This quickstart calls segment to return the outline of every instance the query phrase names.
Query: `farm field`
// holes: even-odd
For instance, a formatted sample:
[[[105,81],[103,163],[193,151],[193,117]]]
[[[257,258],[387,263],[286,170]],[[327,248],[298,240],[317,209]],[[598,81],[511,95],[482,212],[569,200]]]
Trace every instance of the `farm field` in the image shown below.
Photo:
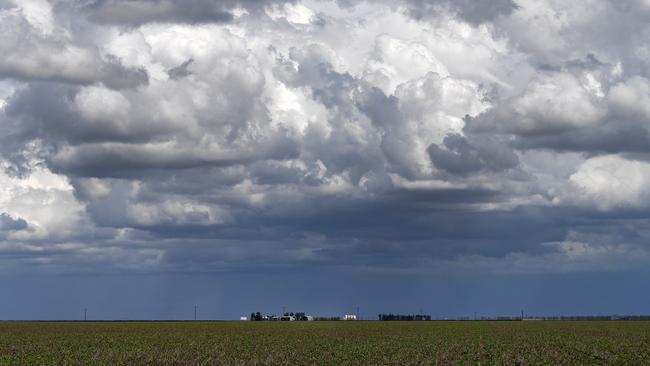
[[[315,364],[338,365],[444,365],[449,364],[562,365],[650,365],[650,322],[598,322],[594,321],[504,322],[481,321],[477,322],[224,322],[50,322],[0,322],[0,365],[134,365],[143,364],[166,365],[304,365]]]

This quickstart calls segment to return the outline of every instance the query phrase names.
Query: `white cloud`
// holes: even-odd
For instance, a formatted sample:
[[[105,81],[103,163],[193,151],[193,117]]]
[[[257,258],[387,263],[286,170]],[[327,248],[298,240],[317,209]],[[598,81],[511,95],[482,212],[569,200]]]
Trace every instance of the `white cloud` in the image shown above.
[[[609,90],[608,96],[610,105],[614,112],[627,117],[640,117],[646,120],[650,119],[650,81],[646,78],[637,76],[615,85]]]
[[[283,4],[274,4],[267,7],[266,12],[273,20],[277,21],[281,19],[285,19],[291,23],[305,25],[310,24],[315,15],[315,13],[309,8],[301,4],[285,3]]]
[[[50,34],[54,32],[55,28],[55,23],[51,4],[46,0],[13,0],[15,5],[18,7],[28,22],[45,34]]]
[[[604,115],[604,110],[599,104],[599,96],[570,75],[558,75],[553,77],[543,79],[533,83],[525,94],[514,103],[514,109],[521,117],[517,128],[527,132],[542,131],[559,127],[585,127],[597,123]]]
[[[447,68],[435,57],[427,47],[422,44],[415,42],[405,42],[385,34],[377,36],[375,43],[375,49],[371,52],[372,55],[368,62],[366,74],[367,79],[380,81],[379,86],[383,89],[385,94],[393,94],[396,86],[405,82],[423,77],[430,72],[435,73],[444,78],[449,75]]]
[[[650,197],[650,163],[642,161],[631,161],[616,155],[610,155],[591,158],[582,163],[570,178],[571,183],[577,188],[580,194],[579,198],[588,204],[592,204],[600,208],[608,210],[623,207],[645,207]]]
[[[77,201],[73,194],[73,188],[66,177],[54,174],[43,167],[38,167],[32,171],[28,177],[24,178],[12,177],[0,171],[0,211],[25,220],[32,230],[19,232],[15,239],[48,239],[55,240],[78,235],[82,225],[89,223],[84,220],[84,206]]]
[[[147,75],[139,70],[133,70],[125,68],[118,59],[110,55],[101,55],[95,47],[85,47],[74,44],[72,35],[64,28],[49,29],[44,34],[41,18],[34,25],[35,20],[29,18],[30,12],[25,14],[19,9],[10,8],[6,10],[0,9],[0,50],[5,56],[0,61],[0,76],[31,80],[64,80],[69,82],[85,84],[96,82],[103,82],[111,87],[119,88],[136,86],[147,82]]]

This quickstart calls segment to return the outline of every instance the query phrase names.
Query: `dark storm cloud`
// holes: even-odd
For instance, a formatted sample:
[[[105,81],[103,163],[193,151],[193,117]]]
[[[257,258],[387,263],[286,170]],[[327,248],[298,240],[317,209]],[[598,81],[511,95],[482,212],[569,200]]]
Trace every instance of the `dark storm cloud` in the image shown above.
[[[6,139],[5,144],[15,146],[26,143],[42,136],[46,142],[60,146],[62,142],[74,145],[93,142],[143,142],[171,132],[169,128],[163,126],[156,129],[135,126],[130,129],[121,128],[116,121],[108,121],[102,124],[88,123],[74,106],[74,102],[80,91],[79,87],[71,85],[44,82],[46,83],[32,83],[18,93],[13,96],[5,112],[6,116],[4,122],[13,126],[11,135],[5,135]]]
[[[17,231],[27,229],[28,225],[24,219],[18,218],[14,218],[10,215],[6,213],[0,213],[0,232]]]
[[[110,88],[116,89],[133,88],[142,85],[146,85],[149,79],[147,73],[142,69],[130,69],[123,66],[119,60],[110,56],[107,60],[97,62],[96,66],[86,71],[80,69],[78,73],[71,71],[67,71],[59,72],[46,63],[39,66],[39,69],[27,69],[20,65],[15,65],[0,62],[0,79],[7,78],[23,81],[42,81],[46,80],[85,85],[100,82]]]
[[[247,163],[258,160],[283,160],[296,157],[298,153],[296,143],[282,135],[268,137],[259,142],[259,147],[207,154],[201,151],[188,148],[171,148],[164,146],[153,146],[149,147],[125,144],[96,144],[79,146],[60,151],[50,158],[51,166],[55,171],[78,176],[91,177],[119,177],[139,175],[148,170],[182,170],[200,167],[217,166],[227,166]]]
[[[240,6],[253,11],[258,11],[266,5],[280,2],[275,0],[187,0],[182,2],[167,0],[95,0],[82,6],[82,11],[86,13],[91,20],[101,23],[120,24],[134,26],[138,26],[146,23],[155,22],[182,23],[198,24],[203,23],[223,23],[232,21],[233,17],[231,12],[234,7]]]
[[[364,265],[374,267],[399,267],[436,260],[453,260],[472,255],[500,259],[513,253],[525,253],[529,255],[541,255],[555,253],[555,248],[542,243],[562,241],[571,229],[586,222],[578,220],[579,211],[536,207],[486,213],[460,209],[458,203],[494,200],[495,192],[457,190],[434,192],[395,192],[386,199],[374,202],[360,201],[312,201],[310,205],[294,207],[283,212],[269,212],[261,217],[247,210],[237,212],[232,223],[213,226],[167,224],[158,226],[141,227],[163,240],[183,240],[195,242],[197,246],[183,247],[171,246],[165,259],[168,265],[175,266],[185,262],[203,263],[206,268],[218,269],[223,265],[245,268],[261,265],[279,265],[286,261],[327,267]],[[600,230],[593,222],[587,221],[592,233],[617,232],[628,242],[637,241],[642,245],[642,238],[634,239],[633,229],[625,233],[614,217],[610,220],[603,218],[597,224],[609,228]],[[300,251],[310,253],[298,261]],[[285,253],[274,260],[269,260],[274,254]],[[210,245],[216,239],[222,245]]]
[[[444,12],[449,11],[457,15],[464,20],[474,24],[478,24],[491,21],[500,16],[507,16],[519,7],[514,0],[495,0],[491,1],[471,0],[407,0],[399,3],[385,0],[372,0],[370,1],[383,2],[392,6],[398,4],[406,7],[409,15],[418,20],[425,20],[433,18],[436,15]],[[343,7],[353,6],[363,2],[363,0],[336,0]]]
[[[190,23],[225,22],[232,20],[232,16],[220,1],[190,0],[192,1],[177,2],[165,0],[98,0],[86,5],[84,10],[89,13],[90,18],[101,23],[113,23],[131,25],[138,25],[150,22],[186,22]]]
[[[297,254],[302,250],[311,253],[303,260],[320,266],[364,264],[374,266],[402,266],[411,261],[450,259],[456,259],[465,255],[477,255],[500,258],[512,252],[541,253],[550,252],[551,248],[540,245],[540,241],[558,241],[563,239],[569,227],[572,213],[535,208],[498,212],[488,214],[460,208],[463,204],[492,201],[499,198],[499,193],[481,190],[445,189],[447,190],[395,191],[378,200],[350,200],[312,199],[308,202],[285,203],[263,213],[251,211],[242,206],[232,205],[229,211],[233,214],[232,221],[217,225],[185,225],[167,221],[160,225],[135,227],[149,232],[162,240],[175,242],[179,240],[194,242],[195,246],[181,248],[171,245],[165,260],[170,266],[180,265],[179,261],[203,262],[207,268],[219,268],[223,256],[230,257],[228,266],[248,268],[258,261],[269,265],[277,265],[288,258],[268,259],[275,253]],[[93,212],[107,220],[114,220],[124,215],[103,208]],[[107,198],[105,205],[118,200]],[[210,245],[215,240],[223,244]]]
[[[637,152],[650,152],[650,132],[644,124],[632,123],[614,120],[609,124],[593,128],[575,129],[556,134],[524,137],[518,137],[512,144],[518,148],[523,149],[550,149],[556,151],[565,151],[584,152],[594,154],[609,154]]]
[[[245,216],[238,219],[242,227],[223,226],[210,228],[198,226],[179,227],[175,229],[165,226],[149,229],[162,238],[193,239],[197,247],[171,247],[164,261],[170,266],[182,266],[189,263],[201,263],[206,268],[252,268],[282,266],[292,262],[296,265],[307,265],[311,267],[361,267],[402,269],[443,260],[461,260],[466,257],[476,256],[501,260],[511,255],[545,256],[556,255],[563,247],[547,243],[561,243],[569,236],[575,241],[581,240],[595,246],[606,248],[614,242],[624,242],[636,250],[645,250],[647,235],[639,235],[646,219],[622,224],[618,215],[595,217],[585,210],[532,207],[486,213],[453,209],[417,208],[407,205],[403,202],[357,202],[327,206],[319,204],[317,210],[305,210],[283,217],[267,217],[262,227],[255,229],[248,225]],[[212,237],[219,237],[221,245],[210,245]],[[274,262],[267,259],[275,254],[283,253]],[[578,228],[582,231],[579,235],[572,234]]]
[[[479,172],[485,170],[497,172],[508,169],[515,168],[518,164],[518,156],[502,142],[490,137],[481,136],[471,139],[458,135],[447,135],[443,141],[444,149],[435,144],[430,145],[427,150],[433,163],[436,167],[452,174],[465,175]]]
[[[492,1],[472,0],[407,0],[410,14],[417,19],[427,18],[436,13],[440,12],[440,6],[447,7],[458,14],[463,19],[473,23],[479,23],[488,22],[499,16],[506,16],[513,12],[517,7],[516,3],[511,0],[496,0]]]

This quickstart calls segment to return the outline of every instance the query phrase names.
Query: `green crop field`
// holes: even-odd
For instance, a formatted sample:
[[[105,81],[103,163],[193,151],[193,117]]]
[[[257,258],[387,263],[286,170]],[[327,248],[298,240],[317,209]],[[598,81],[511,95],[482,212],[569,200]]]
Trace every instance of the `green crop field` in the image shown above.
[[[60,323],[0,323],[0,365],[136,365],[140,364],[203,365],[302,365],[318,364],[339,365],[444,365],[448,364],[559,365],[588,365],[595,364],[650,365],[650,322],[562,322],[558,321],[540,322],[482,322],[222,322]]]

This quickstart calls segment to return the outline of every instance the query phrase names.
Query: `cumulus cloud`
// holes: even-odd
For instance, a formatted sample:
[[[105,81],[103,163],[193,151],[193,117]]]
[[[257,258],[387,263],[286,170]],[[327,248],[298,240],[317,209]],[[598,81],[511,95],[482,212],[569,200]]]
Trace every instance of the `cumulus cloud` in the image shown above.
[[[645,218],[648,181],[648,59],[645,39],[647,7],[642,1],[621,5],[599,0],[573,4],[554,0],[534,1],[310,1],[106,0],[69,2],[32,0],[0,6],[0,49],[8,56],[0,60],[0,183],[0,248],[55,268],[102,263],[107,268],[131,268],[140,259],[146,269],[203,270],[303,265],[382,269],[406,267],[421,271],[471,264],[487,270],[525,264],[546,271],[561,263],[571,270],[595,270],[584,258],[597,258],[597,264],[609,268],[605,253],[644,253],[641,219],[626,221],[629,214]],[[623,40],[611,36],[633,28],[638,30]]]
[[[576,186],[585,201],[603,209],[614,209],[618,207],[645,207],[650,190],[650,163],[641,161],[631,161],[615,155],[607,155],[589,159],[580,165],[577,170],[570,178],[571,182]]]
[[[0,52],[6,55],[0,61],[0,77],[24,80],[53,80],[83,84],[101,82],[112,88],[128,88],[148,83],[148,75],[143,68],[126,68],[115,55],[103,53],[95,47],[86,47],[74,44],[72,36],[67,31],[51,23],[51,7],[47,2],[43,2],[41,11],[46,13],[45,20],[38,14],[39,8],[27,6],[32,2],[28,2],[0,11]]]
[[[538,80],[531,81],[523,92],[508,102],[503,103],[469,123],[468,128],[473,131],[499,132],[512,133],[519,135],[532,135],[551,134],[564,130],[588,127],[599,124],[604,116],[605,112],[602,99],[595,91],[591,90],[578,79],[570,74],[561,73],[542,77]]]

